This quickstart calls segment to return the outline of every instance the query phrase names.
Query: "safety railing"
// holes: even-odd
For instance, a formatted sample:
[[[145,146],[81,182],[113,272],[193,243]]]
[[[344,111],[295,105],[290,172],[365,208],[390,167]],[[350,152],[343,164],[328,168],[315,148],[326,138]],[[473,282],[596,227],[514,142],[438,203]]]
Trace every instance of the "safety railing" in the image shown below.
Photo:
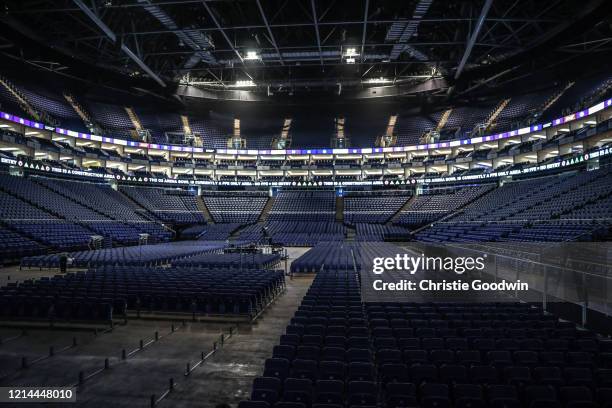
[[[578,306],[581,312],[580,324],[587,325],[590,310],[598,312],[608,317],[612,317],[612,267],[607,254],[610,250],[605,243],[563,243],[558,246],[551,244],[544,244],[538,249],[532,242],[531,251],[520,251],[517,256],[508,248],[504,254],[481,245],[471,246],[459,244],[449,244],[445,247],[454,252],[459,251],[464,257],[467,252],[484,253],[493,258],[493,265],[480,272],[482,280],[487,278],[494,282],[505,281],[528,283],[529,291],[514,290],[510,295],[519,300],[533,302],[536,297],[545,311],[549,310],[551,302],[568,302]]]

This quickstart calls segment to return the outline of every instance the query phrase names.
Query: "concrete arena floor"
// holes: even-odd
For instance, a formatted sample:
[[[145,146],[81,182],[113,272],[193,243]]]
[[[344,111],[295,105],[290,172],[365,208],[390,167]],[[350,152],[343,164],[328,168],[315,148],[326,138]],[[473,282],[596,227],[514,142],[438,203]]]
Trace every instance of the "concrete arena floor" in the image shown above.
[[[124,361],[119,358],[124,347],[128,352],[137,348],[140,339],[146,341],[152,339],[156,330],[162,335],[169,333],[171,321],[130,320],[126,326],[116,326],[112,332],[95,335],[90,331],[28,329],[24,336],[0,344],[0,386],[63,386],[76,383],[81,370],[87,374],[103,366],[105,357],[110,359],[111,368],[89,380],[79,389],[76,404],[41,404],[29,403],[28,407],[149,407],[150,394],[159,394],[166,389],[170,377],[174,378],[176,385],[175,391],[158,405],[162,407],[213,407],[220,403],[227,403],[235,407],[239,401],[249,397],[253,378],[262,374],[264,360],[268,358],[312,282],[312,277],[298,277],[291,279],[287,278],[287,290],[259,318],[254,325],[241,325],[236,335],[227,341],[224,347],[187,377],[183,375],[186,363],[198,361],[201,351],[208,352],[222,332],[227,332],[229,325],[221,323],[190,323]],[[9,274],[12,282],[56,274],[55,270],[28,270],[20,271],[16,268],[1,268],[0,273],[0,284],[5,285]],[[73,337],[77,338],[77,346],[59,353],[24,370],[19,369],[23,355],[31,361],[48,354],[50,345],[58,350],[73,343]],[[0,327],[0,339],[6,339],[19,334],[21,330]],[[309,248],[288,248],[290,262],[305,252]],[[23,406],[23,404],[0,404],[0,407]]]
[[[277,344],[287,325],[308,289],[312,281],[312,277],[300,277],[288,280],[286,293],[272,305],[266,311],[252,327],[239,328],[238,335],[229,340],[222,351],[216,354],[202,366],[197,369],[188,377],[184,378],[177,388],[177,392],[172,394],[159,405],[163,407],[214,407],[221,402],[236,406],[239,401],[249,397],[253,379],[263,374],[263,366],[265,359],[271,357],[273,346]]]

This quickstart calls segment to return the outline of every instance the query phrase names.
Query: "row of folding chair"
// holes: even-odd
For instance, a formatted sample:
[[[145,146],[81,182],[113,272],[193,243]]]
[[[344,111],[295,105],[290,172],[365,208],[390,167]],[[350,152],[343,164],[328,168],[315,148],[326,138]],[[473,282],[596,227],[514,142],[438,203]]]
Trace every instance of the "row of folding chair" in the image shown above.
[[[593,339],[585,339],[569,341],[568,339],[543,339],[523,338],[519,339],[509,338],[483,338],[447,337],[422,337],[374,337],[371,344],[376,349],[427,349],[431,350],[436,349],[465,350],[471,349],[480,351],[499,350],[516,351],[520,350],[535,351],[549,350],[556,351],[581,351],[595,354],[599,354],[603,350],[611,350],[608,342],[601,343]],[[445,333],[427,333],[432,335]]]
[[[287,379],[283,382],[276,378],[266,377],[259,377],[254,380],[251,400],[274,404],[280,401],[304,404],[305,407],[320,404],[337,404],[337,406],[376,406],[380,401],[388,408],[427,406],[436,407],[453,407],[471,408],[495,406],[496,407],[556,407],[564,405],[572,407],[607,407],[611,406],[612,388],[603,387],[592,389],[582,386],[566,386],[556,387],[548,385],[537,385],[519,386],[510,384],[498,385],[425,383],[420,385],[408,382],[387,384],[381,393],[376,382],[362,381],[352,381],[346,384],[335,380],[321,380],[314,382],[307,379]]]
[[[421,317],[413,317],[406,315],[406,316],[387,319],[382,318],[368,319],[368,326],[373,327],[382,327],[399,328],[403,327],[420,328],[480,328],[503,329],[517,329],[538,328],[545,329],[568,328],[575,328],[575,324],[568,322],[562,322],[555,319],[542,319],[538,318],[526,319],[520,319],[518,315],[512,319],[502,320],[498,318],[500,316],[493,316],[487,319],[428,319]]]
[[[439,367],[430,363],[415,363],[410,365],[399,363],[387,363],[379,366],[379,378],[383,384],[394,382],[413,382],[418,384],[426,382],[501,384],[505,383],[519,385],[534,384],[565,385],[582,385],[590,387],[610,385],[610,369],[600,369],[595,371],[585,367],[568,367],[561,369],[557,367],[536,367],[532,369],[525,366],[511,366],[497,367],[492,364],[465,366],[450,364],[444,364]]]
[[[291,361],[295,359],[300,359],[320,361],[358,362],[369,362],[373,361],[372,354],[370,350],[366,348],[348,348],[333,346],[326,346],[322,347],[314,346],[294,346],[281,344],[274,347],[273,352],[273,357],[278,358],[283,358]]]
[[[597,357],[585,352],[567,352],[543,351],[539,352],[525,351],[518,351],[510,352],[503,350],[495,350],[484,352],[473,350],[463,350],[455,351],[446,349],[430,350],[417,349],[400,351],[395,349],[383,349],[375,352],[375,361],[380,364],[388,362],[397,362],[402,361],[408,364],[417,363],[454,364],[471,365],[487,363],[500,367],[512,365],[523,365],[531,367],[540,366],[579,367],[611,369],[612,365],[612,353],[603,353]]]

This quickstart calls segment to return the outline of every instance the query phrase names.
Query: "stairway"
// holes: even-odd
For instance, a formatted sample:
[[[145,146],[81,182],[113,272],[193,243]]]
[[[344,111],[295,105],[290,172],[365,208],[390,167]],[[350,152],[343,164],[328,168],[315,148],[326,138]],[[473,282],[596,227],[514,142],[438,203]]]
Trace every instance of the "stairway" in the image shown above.
[[[346,241],[353,242],[351,241],[355,241],[356,231],[355,227],[351,226],[345,226],[346,230]]]
[[[412,202],[417,197],[415,196],[411,196],[393,215],[389,218],[385,224],[386,225],[392,225],[394,221],[398,218],[400,213],[409,207]]]
[[[203,200],[201,196],[197,194],[196,199],[196,204],[198,208],[203,214],[208,224],[213,224],[215,223],[213,218]]]
[[[506,98],[508,99],[503,99],[497,106],[489,115],[486,121],[485,122],[484,127],[485,129],[489,129],[499,115],[506,107],[510,102],[511,98]]]
[[[188,117],[184,115],[180,115],[183,129],[183,132],[186,134],[190,134],[192,133],[188,118]]]
[[[4,86],[17,100],[21,108],[31,116],[34,120],[39,121],[43,121],[43,115],[32,106],[24,95],[7,79],[1,76],[0,77],[0,85]]]
[[[167,229],[173,232],[176,232],[162,223],[164,222],[159,218],[150,210],[146,208],[139,203],[130,196],[119,189],[115,190],[120,194],[136,208],[135,212],[136,211],[139,215],[148,220],[162,225]]]
[[[94,129],[100,133],[104,133],[102,128],[96,124],[92,117],[86,109],[80,104],[78,102],[74,96],[66,92],[62,94],[66,100],[71,106],[81,119],[86,125],[90,129]]]
[[[134,127],[137,131],[142,130],[143,128],[141,123],[139,119],[134,111],[131,107],[126,107],[124,108]]]
[[[335,218],[336,222],[343,223],[344,219],[344,197],[336,197],[335,206],[335,210],[336,210],[335,214]]]
[[[189,135],[191,136],[189,137],[193,137],[193,146],[196,147],[203,147],[203,143],[202,138],[199,134],[195,134],[193,133],[189,122],[189,118],[185,115],[180,115],[182,124],[183,132],[186,136]]]
[[[241,225],[236,229],[228,236],[228,240],[231,241],[235,241],[239,238],[241,233],[247,228],[248,228],[255,224],[245,224]],[[257,222],[257,226],[258,224],[262,228],[264,227],[264,223]]]
[[[440,118],[440,119],[435,129],[435,130],[439,132],[440,131],[444,128],[452,112],[452,108],[445,111]]]
[[[538,115],[540,115],[550,108],[565,92],[575,84],[575,82],[571,81],[567,83],[567,85],[557,92],[550,97],[538,111]]]
[[[272,208],[274,203],[274,199],[273,197],[269,197],[258,219],[258,222],[263,222],[267,221],[267,219]]]
[[[476,196],[471,200],[463,205],[451,211],[442,217],[432,222],[426,224],[410,232],[413,234],[415,234],[432,226],[433,224],[443,222],[456,216],[464,212],[465,208],[467,207],[484,196],[490,193],[496,189],[492,188],[487,190]]]
[[[457,209],[459,210],[452,211],[448,213],[441,218],[435,220],[410,231],[413,235],[432,226],[432,225],[436,223],[443,222],[459,214],[464,211],[461,209]],[[465,207],[460,207],[462,208],[466,207],[464,206]]]

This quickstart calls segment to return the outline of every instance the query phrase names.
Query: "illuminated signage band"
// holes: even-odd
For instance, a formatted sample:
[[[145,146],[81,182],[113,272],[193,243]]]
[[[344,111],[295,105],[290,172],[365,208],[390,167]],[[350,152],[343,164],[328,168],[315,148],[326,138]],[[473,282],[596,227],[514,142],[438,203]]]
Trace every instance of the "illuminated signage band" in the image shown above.
[[[458,176],[450,176],[434,178],[411,178],[399,180],[343,181],[260,181],[253,182],[249,181],[225,181],[203,180],[192,180],[157,178],[131,176],[125,175],[113,175],[83,170],[67,169],[48,165],[35,160],[30,161],[0,157],[0,163],[14,166],[30,170],[39,171],[60,175],[68,175],[86,177],[101,180],[114,180],[122,182],[149,184],[158,184],[184,186],[196,185],[207,186],[215,185],[234,186],[321,186],[325,187],[342,186],[396,186],[418,184],[429,184],[468,181],[476,181],[536,173],[538,172],[573,166],[584,162],[588,160],[605,156],[612,154],[612,148],[609,147],[557,162],[508,171],[493,172],[476,175]]]
[[[493,141],[524,135],[584,118],[612,106],[612,98],[601,102],[589,108],[573,113],[544,124],[537,124],[515,130],[485,136],[426,144],[403,146],[364,148],[294,149],[269,149],[265,150],[247,149],[208,149],[186,146],[156,144],[101,136],[78,132],[61,128],[50,127],[40,123],[22,118],[5,112],[0,112],[0,117],[5,120],[37,129],[50,131],[75,138],[136,148],[143,148],[163,150],[173,152],[235,154],[246,155],[281,155],[352,154],[366,154],[403,152],[454,147]]]

